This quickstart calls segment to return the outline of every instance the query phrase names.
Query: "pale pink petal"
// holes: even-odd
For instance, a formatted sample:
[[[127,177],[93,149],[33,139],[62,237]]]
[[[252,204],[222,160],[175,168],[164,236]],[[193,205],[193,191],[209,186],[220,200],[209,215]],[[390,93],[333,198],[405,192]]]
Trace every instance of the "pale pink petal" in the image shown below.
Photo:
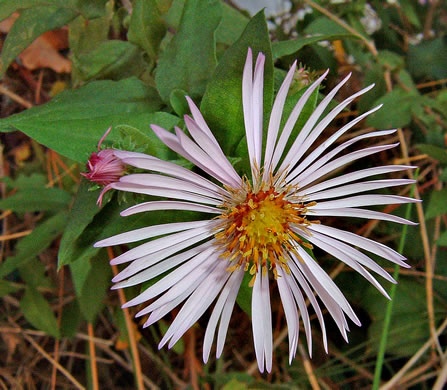
[[[379,242],[358,235],[351,232],[338,229],[321,224],[312,224],[309,228],[309,230],[319,232],[363,249],[382,257],[390,261],[408,269],[409,265],[404,262],[406,258],[394,250]]]
[[[326,140],[313,151],[293,170],[293,175],[297,175],[310,165],[317,158],[330,146],[339,138],[345,133],[362,120],[367,116],[376,111],[382,107],[382,104],[373,109],[361,115],[349,122],[340,129]],[[317,128],[312,132],[313,139],[312,143],[316,138],[314,132],[316,133]],[[319,124],[317,127],[321,125]]]
[[[261,164],[263,129],[263,85],[265,56],[261,53],[259,53],[257,59],[254,72],[253,91],[252,95],[253,99],[252,110],[253,108],[253,135],[254,155],[254,159],[251,163],[260,168]]]
[[[295,300],[285,277],[281,267],[277,267],[278,275],[277,282],[281,300],[283,306],[286,319],[287,323],[289,343],[289,365],[295,356],[298,343],[299,333],[299,316]]]
[[[264,158],[264,167],[263,180],[267,181],[270,173],[270,166],[273,155],[274,148],[276,144],[279,129],[283,112],[284,106],[287,96],[297,65],[297,61],[295,61],[285,78],[281,86],[275,99],[269,121],[265,153]]]
[[[103,240],[98,241],[94,245],[94,247],[102,247],[118,245],[126,243],[130,243],[158,236],[177,232],[205,226],[209,225],[210,221],[195,221],[191,222],[184,222],[154,225],[138,229],[115,235]]]
[[[395,204],[416,203],[420,203],[421,200],[400,196],[392,195],[384,195],[374,194],[372,195],[362,195],[349,197],[330,201],[318,202],[316,205],[309,207],[309,210],[314,210],[333,209],[350,207],[382,205]]]
[[[185,97],[187,101],[192,115],[194,120],[201,130],[201,131],[205,133],[214,144],[220,149],[220,146],[205,121],[200,111],[193,101],[189,96],[185,96]]]
[[[415,226],[418,224],[406,219],[386,213],[363,209],[355,208],[348,208],[313,210],[311,216],[331,216],[352,217],[356,217],[370,219],[374,219],[388,221]]]
[[[393,148],[399,145],[399,143],[394,144],[378,146],[375,146],[359,150],[338,158],[324,165],[325,162],[317,162],[302,173],[302,177],[298,176],[289,183],[293,184],[298,184],[302,187],[314,182],[325,175],[341,167],[358,159]],[[326,158],[323,160],[329,160],[332,156]],[[323,167],[315,169],[318,165]]]
[[[195,141],[210,158],[215,160],[217,164],[221,166],[226,173],[230,176],[235,183],[239,183],[239,187],[242,180],[226,157],[219,146],[214,143],[205,133],[203,133],[196,123],[187,115],[184,116],[185,123],[191,135]]]
[[[176,243],[204,234],[212,235],[214,232],[212,225],[209,225],[199,228],[192,229],[178,233],[171,234],[167,236],[153,240],[138,246],[116,257],[112,260],[114,264],[119,264],[140,258],[147,255],[168,247]]]
[[[328,69],[325,73],[312,84],[310,85],[300,98],[291,113],[285,125],[275,149],[272,160],[271,166],[271,170],[274,171],[283,154],[285,148],[288,140],[292,131],[303,108],[312,94],[319,86],[323,80],[329,72]]]
[[[139,173],[135,174],[130,174],[121,178],[120,182],[135,184],[143,186],[160,188],[164,189],[185,191],[215,199],[221,203],[224,199],[224,197],[212,190],[209,190],[199,185],[183,180],[155,174]]]
[[[131,207],[121,212],[121,216],[127,216],[142,212],[162,210],[180,210],[202,212],[216,214],[221,214],[222,211],[220,209],[208,206],[192,203],[187,202],[171,201],[152,201],[148,202],[145,202]]]
[[[359,193],[378,189],[387,188],[404,185],[414,184],[416,180],[408,179],[385,179],[383,180],[377,180],[357,183],[349,185],[346,185],[331,189],[314,193],[310,195],[306,196],[306,201],[315,201],[323,199],[329,199],[347,195]]]
[[[323,190],[354,181],[368,177],[376,175],[389,173],[402,171],[403,170],[412,169],[416,168],[414,166],[396,165],[389,165],[385,166],[364,169],[346,174],[340,176],[332,179],[326,180],[322,182],[306,188],[295,193],[300,196],[304,196]]]
[[[321,102],[315,109],[301,130],[284,159],[278,171],[284,171],[287,167],[291,168],[295,165],[298,160],[304,153],[307,150],[303,147],[306,139],[312,130],[318,120],[341,87],[346,83],[351,76],[351,73],[349,73]]]
[[[156,159],[143,158],[137,157],[129,157],[123,159],[123,162],[129,165],[139,168],[155,171],[176,177],[185,180],[203,187],[215,192],[217,194],[229,195],[227,191],[221,187],[218,186],[212,182],[193,172],[192,171],[173,163]]]

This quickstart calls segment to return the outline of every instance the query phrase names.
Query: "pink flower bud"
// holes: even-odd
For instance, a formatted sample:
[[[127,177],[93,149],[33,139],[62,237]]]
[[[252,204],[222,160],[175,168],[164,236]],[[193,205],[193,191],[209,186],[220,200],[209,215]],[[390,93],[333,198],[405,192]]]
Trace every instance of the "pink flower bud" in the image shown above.
[[[101,145],[104,140],[111,130],[111,126],[99,141],[98,146],[98,151],[92,153],[87,163],[87,173],[80,173],[89,180],[98,184],[105,186],[114,182],[118,181],[120,177],[124,174],[124,165],[121,159],[117,158],[114,154],[114,149],[108,149],[100,150]]]

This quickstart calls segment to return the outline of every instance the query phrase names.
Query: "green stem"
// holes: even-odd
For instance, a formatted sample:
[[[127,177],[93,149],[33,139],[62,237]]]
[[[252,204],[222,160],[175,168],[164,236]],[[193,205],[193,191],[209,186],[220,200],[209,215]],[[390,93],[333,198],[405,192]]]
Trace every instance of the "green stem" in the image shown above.
[[[391,319],[397,284],[393,284],[391,288],[390,295],[391,300],[389,301],[387,305],[383,328],[380,341],[379,351],[377,357],[372,390],[378,390],[379,388],[386,349],[387,341]],[[398,248],[398,251],[401,255],[405,246],[405,239],[409,225],[404,225],[402,231]],[[394,270],[393,277],[397,282],[399,275],[399,271],[400,267],[396,263]],[[412,205],[410,202],[407,206],[404,218],[409,219]],[[415,183],[411,190],[411,197],[414,195]],[[417,179],[418,172],[416,170],[415,179]]]

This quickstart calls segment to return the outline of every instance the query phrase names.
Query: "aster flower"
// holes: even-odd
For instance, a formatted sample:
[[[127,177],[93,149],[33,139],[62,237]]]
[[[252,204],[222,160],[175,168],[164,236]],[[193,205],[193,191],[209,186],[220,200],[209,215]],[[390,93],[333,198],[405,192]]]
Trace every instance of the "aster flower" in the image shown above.
[[[88,172],[80,174],[87,178],[87,179],[100,185],[106,185],[118,181],[120,177],[124,174],[124,164],[114,153],[114,149],[105,149],[101,150],[101,145],[113,127],[110,127],[101,138],[98,144],[97,151],[92,153],[87,163],[86,167]]]
[[[290,362],[296,354],[299,334],[299,321],[303,322],[309,353],[312,353],[311,328],[306,298],[316,314],[322,330],[324,347],[327,351],[326,330],[321,308],[315,293],[333,318],[343,336],[347,340],[348,318],[358,326],[360,321],[338,287],[306,249],[317,246],[358,272],[387,297],[387,293],[367,268],[393,283],[394,279],[359,248],[407,268],[404,256],[382,244],[356,234],[326,225],[323,217],[330,216],[367,218],[411,224],[408,220],[381,212],[360,208],[366,206],[416,202],[408,197],[378,194],[358,194],[373,190],[411,184],[414,180],[402,179],[361,180],[372,176],[407,170],[410,166],[392,165],[370,168],[328,179],[327,175],[353,161],[393,148],[396,144],[369,147],[341,155],[347,148],[364,139],[391,135],[395,130],[377,131],[357,136],[328,151],[329,147],[345,133],[380,106],[352,120],[316,147],[314,143],[332,120],[357,97],[368,91],[370,86],[349,97],[320,119],[328,105],[350,76],[341,81],[318,105],[286,153],[286,144],[306,102],[326,76],[326,72],[306,90],[296,104],[280,133],[280,126],[285,102],[296,68],[296,61],[285,78],[274,102],[269,121],[265,148],[263,148],[263,76],[265,56],[260,52],[253,72],[252,52],[249,48],[243,73],[242,100],[251,177],[240,177],[224,154],[196,105],[186,96],[192,116],[186,115],[185,121],[190,137],[176,126],[175,135],[156,125],[151,126],[156,135],[170,148],[194,164],[219,184],[187,169],[145,154],[116,150],[114,155],[128,165],[156,173],[137,173],[124,176],[105,188],[168,198],[135,205],[123,211],[123,216],[156,210],[190,210],[210,215],[209,219],[151,226],[116,235],[94,244],[99,247],[129,243],[154,238],[112,259],[113,264],[131,263],[113,279],[115,289],[142,284],[170,270],[166,276],[126,303],[125,307],[147,304],[136,316],[149,315],[144,327],[154,323],[183,302],[183,306],[159,344],[172,347],[216,300],[204,335],[203,360],[207,362],[217,329],[217,357],[221,356],[231,315],[244,274],[251,274],[252,298],[252,323],[255,353],[260,371],[271,371],[273,348],[269,283],[277,283],[288,326]]]

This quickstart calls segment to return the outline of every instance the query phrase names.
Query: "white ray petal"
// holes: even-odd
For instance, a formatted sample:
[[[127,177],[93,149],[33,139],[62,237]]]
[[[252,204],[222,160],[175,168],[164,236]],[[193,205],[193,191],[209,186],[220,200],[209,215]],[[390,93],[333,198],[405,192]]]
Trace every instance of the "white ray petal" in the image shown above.
[[[242,82],[242,101],[244,116],[244,120],[246,135],[247,145],[250,163],[255,159],[255,153],[253,135],[254,118],[253,117],[253,69],[253,57],[251,47],[248,50],[246,61],[244,66]],[[252,170],[252,175],[254,176],[253,168]]]
[[[253,101],[252,105],[253,115],[253,130],[254,160],[252,164],[259,168],[261,165],[262,148],[263,128],[263,97],[264,71],[265,55],[259,52],[257,59],[253,79],[253,91],[252,95]]]
[[[417,223],[408,220],[394,215],[365,209],[353,208],[346,208],[331,209],[317,210],[313,210],[311,216],[331,216],[352,217],[356,217],[370,219],[374,219],[388,221],[415,226]]]
[[[363,256],[351,257],[352,252],[349,247],[349,246],[324,235],[315,232],[311,235],[302,235],[307,239],[313,244],[314,244],[333,256],[340,260],[363,276],[381,292],[386,298],[391,299],[387,293],[377,280],[359,264],[368,263],[367,266],[371,266],[377,272],[391,282],[396,283],[393,278],[376,264],[376,266],[372,265],[375,264],[372,260],[367,258],[366,263]],[[359,252],[360,255],[363,255]]]
[[[339,138],[345,133],[362,120],[369,115],[382,107],[382,105],[379,105],[371,110],[357,117],[349,122],[341,128],[334,134],[327,139],[306,157],[294,170],[294,174],[297,175],[310,165],[317,158],[330,146]],[[311,134],[314,136],[314,133]]]
[[[383,180],[377,180],[357,183],[349,185],[346,185],[331,189],[314,193],[306,197],[306,201],[314,201],[322,199],[330,199],[342,196],[358,193],[379,189],[392,187],[395,186],[407,185],[415,183],[415,180],[409,179],[385,179]]]
[[[309,207],[309,210],[314,210],[333,209],[350,207],[382,205],[395,204],[416,203],[420,203],[421,200],[400,196],[392,195],[385,195],[374,194],[370,195],[363,195],[355,196],[334,200],[329,201],[319,202],[314,206]]]
[[[325,164],[332,156],[327,155],[323,157],[297,177],[290,182],[291,185],[298,184],[303,187],[317,180],[336,169],[361,158],[393,148],[399,145],[399,142],[394,144],[377,146],[370,147],[353,152],[329,162]],[[322,167],[318,169],[314,169],[318,165]]]
[[[286,271],[282,273],[284,278],[290,289],[298,306],[303,322],[308,346],[309,356],[312,357],[312,335],[310,322],[310,318],[308,312],[307,306],[300,288],[299,288],[294,276],[296,273],[301,273],[295,269],[290,268],[291,272],[290,276]],[[323,339],[326,339],[325,329],[322,315],[321,310],[317,316],[319,320],[322,325],[323,335]],[[301,276],[302,280],[306,283],[304,278]],[[311,294],[311,291],[309,286],[309,290]],[[318,310],[319,310],[318,304],[317,306]]]
[[[152,159],[136,157],[123,158],[123,162],[127,164],[138,168],[155,171],[173,176],[185,180],[203,187],[215,192],[217,194],[221,194],[228,195],[228,191],[223,188],[218,186],[212,182],[195,173],[190,170],[173,163],[156,159]]]
[[[370,90],[375,85],[373,84],[369,86],[351,96],[335,107],[327,116],[323,118],[313,130],[309,130],[309,133],[302,145],[297,145],[296,155],[292,155],[292,158],[288,165],[291,167],[294,167],[305,153],[326,128],[344,108],[348,106],[354,99]],[[302,168],[297,167],[297,171]]]
[[[209,128],[200,111],[193,101],[189,96],[185,96],[185,97],[187,101],[192,115],[194,120],[199,127],[209,138],[216,146],[220,148],[220,146]]]
[[[316,293],[322,301],[329,312],[329,313],[334,320],[342,335],[344,339],[348,342],[347,333],[349,329],[344,313],[337,300],[327,291],[326,286],[319,282],[319,275],[314,275],[312,270],[307,267],[306,263],[301,263],[299,260],[295,259],[296,263],[314,289]]]
[[[200,195],[197,195],[193,193],[179,190],[173,190],[165,188],[145,186],[136,184],[121,181],[110,184],[111,188],[122,191],[137,193],[154,196],[171,198],[201,203],[204,203],[210,205],[217,205],[221,203],[221,201]]]
[[[219,326],[217,338],[216,357],[218,358],[222,355],[225,340],[231,316],[240,287],[242,281],[245,273],[242,264],[241,268],[233,272],[237,274],[235,278],[232,282],[231,289],[230,293],[225,303],[222,313]]]
[[[273,156],[271,166],[271,170],[274,171],[277,165],[280,160],[286,146],[288,140],[292,131],[303,108],[312,94],[319,86],[323,80],[329,72],[327,69],[324,74],[317,79],[314,83],[310,85],[300,98],[291,113],[284,127],[277,144]]]
[[[252,297],[252,326],[254,342],[255,351],[258,367],[260,372],[263,373],[265,365],[265,349],[264,347],[265,343],[264,336],[265,338],[264,330],[265,322],[263,306],[262,298],[263,300],[261,285],[261,278],[259,275],[261,271],[259,266],[256,278],[254,283]]]
[[[318,282],[324,289],[329,295],[340,307],[349,317],[353,322],[359,326],[361,323],[343,294],[330,277],[304,249],[298,245],[296,248],[299,254],[305,263],[301,264],[306,266]],[[300,266],[300,260],[297,265]]]
[[[188,137],[184,133],[179,127],[175,127],[176,134],[182,148],[195,160],[195,164],[203,170],[215,178],[223,183],[234,188],[240,187],[240,183],[227,172],[223,167],[216,163],[216,161],[199,147],[199,146]]]
[[[169,247],[177,243],[205,234],[210,236],[214,234],[212,224],[200,228],[196,228],[173,234],[147,242],[129,250],[113,259],[113,264],[119,264],[140,258]]]
[[[140,304],[161,294],[173,286],[184,280],[189,275],[192,273],[198,276],[205,272],[206,269],[213,265],[213,261],[216,256],[211,256],[213,249],[211,248],[207,248],[186,263],[176,269],[159,281],[148,288],[136,297],[126,303],[123,307],[131,307]],[[162,298],[166,297],[165,293]]]
[[[377,242],[368,238],[360,236],[354,233],[338,229],[321,224],[313,224],[307,228],[312,231],[316,231],[348,243],[375,254],[390,261],[406,268],[411,267],[405,262],[406,258],[394,250],[379,242]]]
[[[117,284],[113,285],[113,289],[129,287],[148,281],[172,268],[173,268],[199,254],[214,244],[211,240],[205,243],[188,250],[167,258],[162,261],[157,262],[155,265],[145,268],[144,270],[129,278],[129,270],[126,268],[116,275],[111,281]]]
[[[327,354],[328,350],[327,341],[327,336],[324,319],[319,305],[313,293],[311,288],[308,283],[301,270],[297,267],[293,261],[289,261],[288,265],[291,271],[291,273],[294,277],[289,277],[289,284],[291,288],[295,298],[300,308],[300,311],[303,317],[303,320],[305,320],[303,313],[307,312],[307,307],[301,292],[295,280],[296,279],[301,287],[308,298],[316,314],[320,324],[322,331],[322,335],[324,348]],[[312,356],[312,342],[311,344],[312,337],[310,332],[307,337],[309,351],[309,355]]]
[[[276,144],[279,129],[283,112],[284,106],[287,96],[297,65],[296,59],[286,76],[276,96],[271,113],[269,121],[264,161],[264,167],[263,180],[267,182],[270,171],[270,166],[273,155],[274,148]]]
[[[142,173],[138,173],[136,174],[129,174],[120,178],[120,182],[135,184],[143,186],[159,188],[171,190],[177,190],[189,192],[218,200],[222,202],[224,198],[221,194],[216,193],[215,191],[204,188],[202,186],[183,180],[162,175]]]
[[[289,167],[289,168],[293,168],[299,158],[303,155],[306,150],[304,148],[305,140],[309,135],[313,128],[315,124],[341,87],[345,84],[352,74],[350,72],[341,82],[334,87],[315,109],[301,130],[283,161],[278,171],[282,171]]]
[[[201,212],[208,213],[217,214],[221,214],[222,212],[220,209],[208,206],[188,202],[172,201],[152,201],[148,202],[145,202],[128,208],[120,213],[121,216],[128,216],[133,215],[137,213],[151,211],[164,210],[162,211],[173,210],[180,210]]]
[[[202,132],[196,122],[191,118],[187,115],[184,116],[185,123],[191,135],[195,141],[210,158],[215,160],[217,164],[221,166],[226,173],[235,181],[233,182],[241,183],[242,180],[224,154],[219,146],[214,143],[206,134]]]
[[[384,174],[388,173],[397,172],[409,169],[413,169],[417,167],[412,166],[398,165],[389,165],[385,166],[369,168],[349,173],[339,176],[335,178],[326,180],[322,182],[306,188],[301,190],[296,193],[299,196],[304,196],[330,188],[340,185],[348,183],[371,176]]]
[[[215,305],[209,320],[207,326],[204,338],[203,347],[203,360],[205,364],[208,361],[212,345],[216,328],[220,317],[221,319],[222,312],[231,293],[234,295],[234,290],[236,290],[236,296],[239,289],[239,285],[235,289],[238,280],[240,279],[239,284],[242,279],[243,275],[243,269],[239,269],[234,272],[231,275],[225,286],[220,294],[218,299]]]
[[[150,320],[149,325],[154,322],[156,317],[160,318],[166,314],[168,308],[172,309],[189,297],[216,267],[218,263],[216,261],[212,262],[207,261],[208,265],[206,268],[200,268],[202,272],[199,274],[195,272],[192,272],[187,275],[156,300],[146,307],[137,313],[136,317],[140,317],[149,313],[151,314],[148,320]],[[213,257],[214,261],[217,257]]]
[[[269,283],[268,270],[266,270],[265,275],[262,270],[258,275],[258,277],[261,277],[261,290],[262,298],[263,314],[264,322],[263,320],[264,334],[264,349],[265,363],[266,371],[270,373],[272,369],[273,347],[272,324],[271,306],[270,301]]]
[[[167,248],[158,251],[137,259],[135,260],[118,274],[121,276],[117,275],[112,281],[117,282],[123,280],[130,277],[147,268],[175,254],[196,244],[205,239],[209,236],[209,233],[204,233],[190,239],[179,242],[176,242]],[[204,243],[204,245],[208,244],[213,245],[215,244],[214,238]],[[112,259],[111,263],[114,261]]]
[[[223,285],[230,275],[226,270],[227,264],[224,262],[219,262],[212,272],[202,282],[187,300],[158,345],[160,349],[168,340],[169,342],[168,348],[172,348],[173,346],[181,337],[201,316],[210,305],[221,290]]]
[[[287,324],[288,331],[289,345],[289,366],[296,353],[296,349],[298,344],[299,332],[299,315],[294,298],[287,281],[284,276],[285,272],[283,272],[281,267],[277,267],[278,275],[277,282],[281,300],[283,306]]]
[[[211,222],[207,220],[203,221],[182,222],[155,225],[138,229],[115,235],[97,242],[92,246],[96,247],[103,247],[123,244],[126,243],[130,243],[146,239],[162,235],[206,226]]]

